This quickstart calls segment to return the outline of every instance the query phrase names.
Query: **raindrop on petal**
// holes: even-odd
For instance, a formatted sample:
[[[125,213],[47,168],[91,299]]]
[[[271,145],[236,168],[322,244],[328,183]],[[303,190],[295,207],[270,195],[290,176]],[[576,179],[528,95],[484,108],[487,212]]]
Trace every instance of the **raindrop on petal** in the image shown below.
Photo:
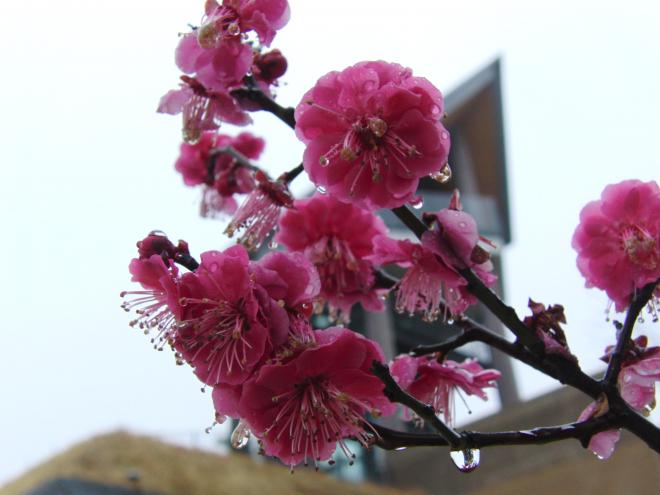
[[[450,451],[450,456],[453,462],[460,471],[465,473],[473,471],[479,466],[480,458],[480,453],[479,449],[466,449],[462,450],[454,450]]]
[[[231,435],[231,444],[233,448],[237,449],[241,449],[245,447],[248,443],[251,434],[248,426],[241,420],[233,431]]]
[[[326,189],[322,186],[317,186],[316,191],[321,194],[325,194],[327,193]]]
[[[430,178],[441,184],[447,183],[452,177],[452,171],[449,164],[447,162],[442,168],[442,169],[434,173],[430,174]]]

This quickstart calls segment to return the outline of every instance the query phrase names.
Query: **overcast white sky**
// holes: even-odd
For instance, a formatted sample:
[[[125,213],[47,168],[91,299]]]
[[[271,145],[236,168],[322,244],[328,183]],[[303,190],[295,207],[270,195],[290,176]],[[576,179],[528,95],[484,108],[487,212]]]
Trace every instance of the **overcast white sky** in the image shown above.
[[[154,113],[160,95],[176,85],[178,74],[172,58],[178,32],[199,21],[203,1],[146,0],[132,1],[37,0],[0,3],[0,60],[4,68],[0,84],[0,142],[2,153],[0,197],[4,273],[1,291],[3,353],[0,362],[0,483],[70,444],[96,433],[121,427],[186,439],[199,437],[212,418],[210,399],[187,369],[175,367],[170,355],[151,351],[145,338],[129,329],[117,293],[130,286],[126,267],[134,252],[134,242],[154,227],[189,241],[194,253],[223,246],[220,224],[197,218],[198,192],[186,189],[172,167],[179,144],[179,120]],[[604,320],[605,295],[584,289],[570,244],[579,209],[607,184],[629,178],[658,179],[657,135],[660,130],[660,70],[658,64],[660,15],[654,2],[630,0],[626,2],[555,0],[551,2],[499,1],[290,0],[293,19],[274,41],[289,59],[290,69],[279,97],[281,104],[294,105],[321,74],[364,60],[382,59],[408,65],[446,93],[496,57],[502,56],[507,147],[514,242],[504,250],[507,301],[523,312],[529,296],[547,303],[563,303],[567,308],[569,341],[588,371],[598,370],[597,358],[614,335]],[[262,163],[285,169],[299,162],[302,148],[291,132],[269,115],[259,115],[254,131],[267,137],[268,145]],[[525,368],[518,375],[524,397],[535,396],[553,386]],[[645,325],[658,344],[659,326]]]

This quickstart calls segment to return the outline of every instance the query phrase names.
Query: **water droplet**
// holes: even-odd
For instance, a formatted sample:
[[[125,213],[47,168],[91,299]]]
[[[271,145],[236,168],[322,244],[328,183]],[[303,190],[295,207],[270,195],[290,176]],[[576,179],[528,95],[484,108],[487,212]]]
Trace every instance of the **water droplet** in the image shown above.
[[[321,194],[326,194],[327,192],[327,190],[322,186],[317,186],[316,191]]]
[[[251,433],[248,426],[241,420],[233,431],[231,435],[231,443],[232,447],[236,449],[240,449],[244,448],[247,444],[249,440]]]
[[[424,204],[423,198],[420,196],[421,197],[417,197],[412,200],[411,200],[410,204],[413,208],[418,210],[422,208]]]
[[[454,450],[450,451],[450,456],[453,462],[460,471],[465,473],[473,471],[479,466],[480,458],[480,453],[479,449],[466,449],[462,450]]]
[[[398,447],[393,450],[397,451],[403,451],[407,450],[407,447],[405,446],[401,446],[403,447]]]
[[[268,244],[268,248],[271,249],[276,249],[278,248],[278,244],[276,240],[273,238],[272,237]]]
[[[329,165],[330,161],[326,156],[322,155],[319,159],[319,165],[322,167],[326,167]]]
[[[445,131],[444,130],[441,134],[441,138],[444,140],[447,140],[449,138],[449,134]]]
[[[215,415],[215,423],[218,424],[222,424],[226,422],[228,416],[220,414],[216,412]]]
[[[447,183],[452,177],[452,170],[447,162],[439,171],[430,174],[430,178],[441,184]]]

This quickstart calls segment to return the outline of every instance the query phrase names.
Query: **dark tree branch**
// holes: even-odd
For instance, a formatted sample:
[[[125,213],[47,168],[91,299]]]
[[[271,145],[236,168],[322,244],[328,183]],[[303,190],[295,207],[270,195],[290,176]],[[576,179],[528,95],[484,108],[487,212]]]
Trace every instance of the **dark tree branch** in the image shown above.
[[[213,183],[215,180],[215,162],[217,157],[223,155],[227,155],[235,160],[236,164],[256,172],[257,171],[261,170],[260,168],[250,162],[250,160],[231,146],[226,146],[228,147],[216,148],[210,151],[207,163],[207,179],[209,183]]]
[[[373,361],[372,372],[385,384],[384,393],[392,402],[399,403],[410,408],[413,411],[422,419],[429,424],[454,448],[460,448],[464,447],[464,438],[447,425],[437,416],[435,411],[432,406],[422,403],[401,389],[389,372],[389,368],[385,365],[377,361]]]
[[[257,104],[261,109],[274,115],[291,128],[295,128],[294,108],[286,108],[279,105],[262,91],[256,87],[243,87],[231,91],[232,96],[239,99],[245,99]]]
[[[620,420],[616,415],[608,414],[585,421],[556,426],[535,428],[530,430],[510,431],[488,433],[484,432],[464,431],[460,433],[465,442],[462,448],[482,448],[495,446],[518,445],[540,445],[570,439],[578,439],[584,448],[588,446],[590,438],[596,433],[621,427]],[[408,447],[431,446],[445,446],[449,445],[446,439],[439,435],[396,431],[376,424],[371,424],[378,435],[374,443],[382,448],[389,450],[403,449]]]
[[[526,346],[537,351],[543,349],[543,345],[536,335],[519,319],[514,309],[505,304],[487,287],[483,283],[469,268],[462,268],[454,267],[468,283],[467,289],[478,299],[506,326],[507,326],[521,343]],[[397,207],[391,210],[420,240],[422,236],[428,230],[425,224],[406,206]]]
[[[299,175],[304,171],[303,165],[302,163],[287,172],[284,173],[281,177],[282,180],[287,183],[287,184],[291,182]]]
[[[199,262],[194,258],[190,254],[186,253],[177,252],[174,256],[173,260],[178,264],[186,268],[191,271],[195,271],[199,266]]]
[[[617,380],[621,369],[626,348],[629,345],[633,329],[641,311],[647,304],[653,295],[653,293],[660,280],[648,284],[636,293],[627,312],[626,318],[622,329],[618,334],[618,338],[616,346],[609,363],[604,379],[605,382],[611,386],[616,386]]]

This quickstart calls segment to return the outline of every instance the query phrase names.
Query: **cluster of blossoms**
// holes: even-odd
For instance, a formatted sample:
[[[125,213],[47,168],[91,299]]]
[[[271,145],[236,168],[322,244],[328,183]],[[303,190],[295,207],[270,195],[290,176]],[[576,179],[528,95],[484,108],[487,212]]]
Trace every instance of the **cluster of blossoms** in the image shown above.
[[[180,149],[180,155],[175,164],[176,170],[182,174],[184,182],[187,186],[202,186],[202,198],[200,206],[200,214],[205,217],[214,217],[233,213],[237,210],[236,194],[247,194],[255,189],[255,180],[253,172],[244,161],[240,161],[235,157],[236,152],[246,159],[254,160],[258,159],[265,145],[264,140],[246,132],[242,133],[235,137],[213,132],[204,132],[196,144],[182,143]]]
[[[427,80],[394,63],[367,61],[324,75],[304,96],[295,109],[283,109],[272,101],[272,90],[288,67],[280,50],[265,50],[290,17],[287,0],[206,0],[201,24],[182,36],[176,50],[176,63],[183,73],[181,87],[162,96],[158,112],[183,115],[183,142],[176,166],[187,186],[202,186],[201,216],[234,215],[224,232],[230,237],[242,230],[237,246],[201,254],[199,263],[191,257],[186,242],[173,243],[156,231],[138,243],[139,257],[130,261],[129,272],[143,290],[126,292],[123,307],[138,314],[131,324],[151,333],[155,348],[172,347],[179,364],[189,364],[200,381],[211,388],[218,423],[228,416],[241,420],[235,433],[238,445],[253,433],[265,453],[291,465],[329,460],[338,445],[347,457],[353,456],[344,440],[352,438],[368,447],[379,435],[369,419],[395,413],[395,406],[385,395],[383,382],[372,373],[373,364],[386,361],[378,344],[345,327],[314,329],[313,314],[326,312],[332,323],[349,324],[352,308],[358,303],[367,311],[384,311],[388,292],[395,291],[395,311],[431,321],[458,317],[477,301],[464,275],[473,274],[486,290],[497,282],[487,246],[493,244],[479,234],[475,220],[465,211],[455,190],[446,209],[423,213],[419,242],[391,238],[375,210],[390,207],[400,214],[407,205],[421,204],[416,189],[424,176],[443,183],[452,176],[449,165],[450,135],[441,123],[444,113],[443,95]],[[660,280],[660,187],[654,182],[627,181],[606,187],[601,199],[585,206],[572,242],[588,286],[605,290],[618,312],[627,309],[640,289]],[[389,372],[401,389],[429,406],[451,426],[454,418],[453,396],[461,393],[487,399],[486,388],[495,387],[501,373],[468,358],[459,364],[443,352],[421,357],[402,355],[389,362]],[[249,161],[258,159],[266,143],[247,132],[234,137],[216,133],[222,122],[242,126],[251,122],[248,111],[269,109],[293,128],[305,147],[301,165],[275,179]],[[626,348],[617,382],[622,399],[643,415],[655,407],[655,382],[660,380],[660,350],[639,337]],[[579,370],[561,326],[566,321],[562,305],[547,306],[529,300],[531,314],[522,323],[541,344],[541,355]],[[588,447],[602,457],[610,456],[619,435],[618,429],[594,434]],[[295,199],[287,187],[303,169],[319,191],[307,199]],[[606,399],[591,403],[579,417],[579,422],[609,413]],[[247,253],[258,250],[271,234],[273,250],[255,262]],[[400,280],[393,280],[384,270],[393,263],[406,270]],[[656,321],[660,289],[656,287],[648,308]],[[421,422],[414,412],[406,409],[403,418]],[[239,207],[236,194],[248,195]],[[603,360],[608,363],[613,351],[609,348]]]
[[[368,306],[370,299],[381,301],[367,295],[373,288],[359,287],[362,255],[372,244],[361,245],[355,237],[355,230],[371,226],[377,234],[385,229],[362,209],[346,216],[347,223],[327,221],[325,233],[319,226],[300,236],[307,240],[291,252],[274,251],[257,261],[251,261],[244,246],[236,245],[225,250],[201,253],[201,262],[182,274],[175,263],[190,257],[187,244],[180,242],[177,247],[161,233],[153,233],[138,243],[139,255],[128,265],[134,281],[140,283],[144,290],[123,293],[125,310],[136,310],[138,317],[131,323],[153,335],[152,341],[158,349],[171,345],[179,364],[188,363],[201,382],[212,389],[217,422],[222,422],[227,415],[240,420],[240,435],[254,434],[259,440],[265,454],[275,456],[290,466],[303,462],[317,463],[330,458],[338,444],[348,457],[353,455],[344,440],[351,437],[368,447],[376,436],[365,416],[368,412],[373,418],[392,414],[396,409],[383,393],[383,384],[371,371],[374,361],[383,363],[385,359],[378,345],[347,328],[337,327],[314,331],[311,322],[313,307],[326,298],[329,304],[347,304],[356,297]],[[483,370],[475,360],[468,360],[461,364],[452,361],[426,360],[401,356],[392,363],[392,373],[410,393],[434,404],[438,412],[449,417],[451,397],[456,389],[485,398],[483,388],[492,386],[499,373],[493,370]],[[316,208],[328,215],[348,213],[355,207],[341,203],[338,209],[328,208],[329,197],[319,196],[303,202],[302,207]],[[325,285],[342,277],[346,286],[344,298],[323,294],[329,290]],[[326,255],[344,243],[338,252],[348,259],[328,259]],[[284,221],[290,224],[304,224],[304,215]],[[283,242],[288,242],[290,234],[284,227],[280,232]],[[345,264],[356,264],[353,274]],[[408,420],[414,417],[407,411],[404,415]]]
[[[233,91],[244,87],[247,80],[251,85],[269,93],[269,89],[286,70],[287,66],[286,60],[278,50],[264,52],[262,48],[270,45],[277,31],[287,23],[290,15],[287,0],[223,0],[221,4],[214,0],[207,0],[205,6],[205,12],[200,26],[182,36],[176,51],[176,62],[183,75],[180,89],[168,92],[160,101],[158,112],[183,115],[183,135],[185,142],[196,143],[204,131],[216,130],[222,121],[239,126],[252,122],[245,110],[251,110],[251,103],[235,96]],[[251,36],[255,32],[259,45]]]

